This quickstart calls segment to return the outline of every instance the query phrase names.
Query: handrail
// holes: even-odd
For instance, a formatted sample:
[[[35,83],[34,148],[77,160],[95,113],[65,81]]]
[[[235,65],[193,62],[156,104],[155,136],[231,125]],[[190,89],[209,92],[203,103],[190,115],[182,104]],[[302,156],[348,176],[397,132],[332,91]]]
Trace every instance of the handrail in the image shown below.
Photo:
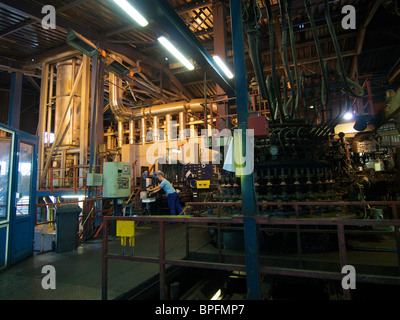
[[[161,216],[153,217],[149,216],[129,217],[122,217],[108,216],[103,218],[105,231],[111,221],[138,221],[157,222],[159,226],[159,257],[129,256],[108,253],[108,232],[103,232],[102,269],[102,299],[106,300],[108,296],[108,259],[153,263],[158,263],[160,267],[159,277],[160,299],[163,300],[167,298],[165,265],[167,264],[185,267],[192,267],[235,271],[246,271],[245,264],[233,264],[218,262],[209,262],[190,260],[189,255],[184,259],[167,259],[165,255],[165,222],[182,222],[186,224],[188,233],[190,223],[203,223],[208,228],[217,223],[219,229],[221,224],[243,224],[244,220],[243,216],[223,217],[205,217]],[[400,226],[400,220],[368,220],[346,219],[272,219],[268,217],[259,216],[254,218],[256,225],[281,225],[296,226],[298,249],[299,269],[271,267],[264,265],[260,266],[260,272],[266,274],[338,280],[344,276],[339,272],[308,270],[303,268],[301,247],[300,226],[310,225],[335,226],[338,237],[340,264],[342,268],[347,264],[347,254],[345,238],[345,226],[394,226],[394,232],[397,239],[397,251],[399,266],[400,268],[400,258],[399,251],[400,238],[398,230]],[[400,276],[387,276],[356,273],[356,277],[358,281],[377,283],[400,284]],[[214,205],[223,206],[242,205],[242,203],[212,203],[187,203],[187,205]],[[319,202],[320,205],[343,204],[354,205],[367,203],[365,202],[353,202],[349,203],[337,202]],[[313,203],[301,202],[295,203],[279,203],[278,205],[309,205]],[[351,299],[350,290],[344,289],[344,299]],[[189,236],[187,232],[186,239],[186,253],[188,254],[188,242]],[[392,201],[388,204],[395,206],[400,204],[400,201]],[[221,248],[220,241],[222,240],[218,232],[218,248]],[[276,203],[258,203],[265,205],[277,205]],[[376,201],[371,203],[387,203],[389,202]],[[351,230],[362,233],[364,230]],[[324,229],[318,230],[323,233]]]

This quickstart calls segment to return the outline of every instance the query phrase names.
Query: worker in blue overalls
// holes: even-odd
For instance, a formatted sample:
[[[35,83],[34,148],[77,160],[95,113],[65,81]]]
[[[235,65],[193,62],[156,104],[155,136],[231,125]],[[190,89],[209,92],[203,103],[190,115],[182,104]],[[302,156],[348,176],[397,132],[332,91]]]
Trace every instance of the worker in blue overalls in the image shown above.
[[[175,189],[173,188],[171,184],[165,177],[163,172],[159,171],[157,174],[157,177],[160,182],[160,185],[153,188],[150,187],[146,189],[149,191],[149,195],[150,195],[159,191],[160,191],[162,188],[167,195],[167,199],[169,210],[170,208],[171,215],[176,215],[176,211],[178,212],[178,216],[182,212],[182,208],[179,202],[179,196]]]

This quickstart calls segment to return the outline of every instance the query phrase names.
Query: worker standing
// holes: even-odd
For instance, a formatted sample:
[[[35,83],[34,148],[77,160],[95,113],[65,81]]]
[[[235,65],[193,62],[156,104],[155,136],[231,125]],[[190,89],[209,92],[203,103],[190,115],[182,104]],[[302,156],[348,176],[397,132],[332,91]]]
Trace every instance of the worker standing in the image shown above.
[[[157,177],[160,182],[160,185],[153,188],[150,187],[146,189],[148,190],[150,195],[159,191],[160,191],[162,188],[167,195],[167,199],[169,210],[170,208],[171,215],[175,215],[177,210],[178,214],[178,215],[182,212],[182,208],[179,202],[179,196],[175,189],[173,188],[171,184],[165,177],[163,172],[159,171],[157,174]]]

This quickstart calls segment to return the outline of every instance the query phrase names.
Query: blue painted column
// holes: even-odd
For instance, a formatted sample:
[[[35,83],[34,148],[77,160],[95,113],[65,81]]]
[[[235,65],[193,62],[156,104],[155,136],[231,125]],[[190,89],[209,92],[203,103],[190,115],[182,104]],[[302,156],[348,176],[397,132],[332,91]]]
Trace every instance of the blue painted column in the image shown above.
[[[8,125],[16,129],[19,129],[20,125],[21,102],[22,90],[22,82],[23,74],[19,72],[12,72],[11,77],[11,86],[9,104]]]
[[[255,222],[255,218],[258,213],[258,209],[254,186],[254,175],[252,171],[251,174],[241,175],[241,182],[242,202],[246,204],[242,206],[242,210],[244,221],[244,234],[246,262],[247,286],[248,300],[255,300],[260,299],[259,254],[259,229]],[[247,123],[249,103],[249,96],[247,86],[247,75],[246,71],[244,43],[241,0],[230,0],[231,23],[232,33],[234,64],[236,99],[237,108],[238,128],[242,130],[242,143],[241,147],[243,155],[246,154],[246,131],[248,128]]]

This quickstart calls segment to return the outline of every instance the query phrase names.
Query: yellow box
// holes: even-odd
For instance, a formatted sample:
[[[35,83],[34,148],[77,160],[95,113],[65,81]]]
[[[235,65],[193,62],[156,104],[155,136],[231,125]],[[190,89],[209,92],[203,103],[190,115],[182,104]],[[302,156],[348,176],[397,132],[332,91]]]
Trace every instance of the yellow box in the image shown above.
[[[123,237],[133,237],[135,234],[135,222],[133,221],[117,221],[116,230],[116,236]]]
[[[210,180],[198,180],[196,181],[197,185],[197,188],[200,189],[205,188],[209,188],[210,186]]]

